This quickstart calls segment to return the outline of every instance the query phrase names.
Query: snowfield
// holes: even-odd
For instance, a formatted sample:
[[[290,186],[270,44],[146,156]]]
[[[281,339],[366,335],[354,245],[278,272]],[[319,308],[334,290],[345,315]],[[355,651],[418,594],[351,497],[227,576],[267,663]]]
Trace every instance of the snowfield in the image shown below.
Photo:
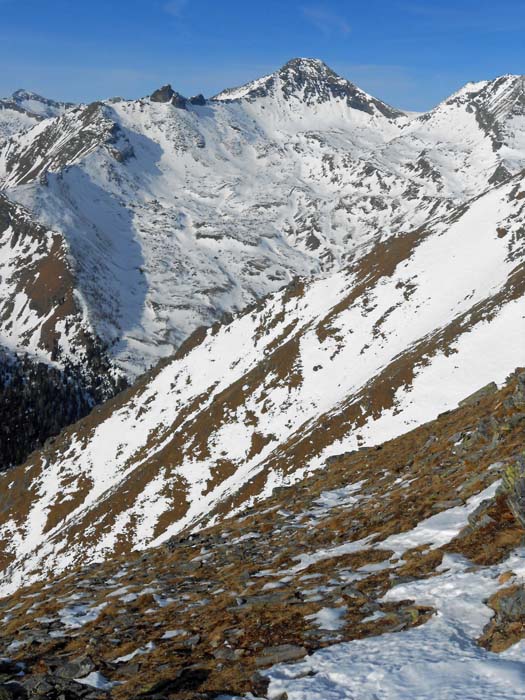
[[[404,700],[410,698],[421,700],[478,700],[482,698],[497,698],[503,700],[516,700],[523,697],[523,682],[525,678],[524,641],[499,654],[487,651],[475,642],[493,613],[482,602],[498,588],[498,575],[511,568],[525,581],[525,550],[520,549],[501,565],[476,571],[468,560],[446,556],[440,568],[441,572],[438,577],[396,587],[389,592],[388,600],[414,599],[417,603],[434,606],[438,613],[421,627],[409,630],[331,646],[315,653],[299,664],[276,666],[267,673],[271,681],[268,698],[278,698],[284,691],[290,700],[311,700],[316,697],[331,700]]]

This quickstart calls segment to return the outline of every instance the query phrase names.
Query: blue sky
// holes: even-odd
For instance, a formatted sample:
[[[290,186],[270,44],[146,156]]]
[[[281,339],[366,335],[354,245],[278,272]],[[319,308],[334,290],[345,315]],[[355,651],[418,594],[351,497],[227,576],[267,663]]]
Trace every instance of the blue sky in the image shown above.
[[[427,110],[467,81],[489,78],[505,73],[525,73],[525,2],[521,0],[390,0],[333,0],[329,1],[303,0],[77,0],[0,0],[0,95],[5,95],[22,86],[62,100],[86,101],[115,95],[138,97],[169,81],[184,95],[200,92],[209,95],[272,71],[294,56],[320,57],[335,70],[373,94],[403,109]]]

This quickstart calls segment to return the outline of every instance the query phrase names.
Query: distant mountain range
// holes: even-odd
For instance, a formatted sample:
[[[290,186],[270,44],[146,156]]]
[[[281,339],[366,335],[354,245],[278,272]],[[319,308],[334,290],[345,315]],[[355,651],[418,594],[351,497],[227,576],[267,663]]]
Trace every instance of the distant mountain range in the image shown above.
[[[9,97],[0,99],[0,141],[5,140],[20,131],[31,127],[43,119],[56,117],[62,114],[69,108],[74,107],[73,103],[65,103],[52,100],[32,92],[21,89],[16,91]]]
[[[468,85],[427,114],[410,117],[370,96],[315,59],[294,59],[274,74],[206,100],[201,96],[187,100],[168,86],[141,100],[100,102],[71,108],[53,119],[40,119],[46,110],[62,112],[66,106],[23,92],[15,93],[14,100],[21,110],[33,109],[38,125],[11,138],[0,152],[0,182],[6,196],[24,206],[38,222],[54,232],[67,252],[71,289],[83,316],[84,326],[106,346],[113,361],[130,377],[135,377],[159,359],[172,353],[195,327],[211,323],[286,285],[293,277],[331,271],[345,265],[351,256],[362,254],[376,241],[420,226],[431,217],[441,216],[519,172],[525,165],[524,77],[510,76]],[[57,341],[61,354],[71,356],[69,332],[62,328]],[[19,341],[15,331],[0,327],[0,335],[16,345]],[[39,341],[33,341],[34,350],[45,359],[49,354]]]

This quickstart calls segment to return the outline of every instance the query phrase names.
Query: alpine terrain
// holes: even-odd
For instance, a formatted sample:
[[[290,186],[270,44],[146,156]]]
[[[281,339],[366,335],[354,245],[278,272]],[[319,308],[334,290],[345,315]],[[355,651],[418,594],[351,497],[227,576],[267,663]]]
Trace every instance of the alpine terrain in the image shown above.
[[[0,698],[172,698],[269,698],[274,700],[522,697],[525,639],[525,76],[510,75],[467,85],[426,114],[405,113],[368,94],[317,59],[293,59],[274,73],[215,95],[186,97],[167,84],[138,100],[112,99],[81,105],[58,103],[21,90],[0,103],[0,591]]]

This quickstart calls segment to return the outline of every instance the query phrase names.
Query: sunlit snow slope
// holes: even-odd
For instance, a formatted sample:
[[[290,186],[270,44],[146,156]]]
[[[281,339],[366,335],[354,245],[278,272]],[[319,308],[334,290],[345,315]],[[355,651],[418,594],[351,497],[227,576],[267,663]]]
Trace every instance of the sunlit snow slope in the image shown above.
[[[450,213],[406,234],[385,238],[343,269],[317,280],[295,283],[229,323],[195,334],[174,359],[168,360],[132,388],[66,431],[54,444],[33,457],[26,465],[0,477],[1,533],[7,566],[4,590],[72,563],[158,543],[187,526],[200,526],[323,464],[329,455],[384,441],[429,420],[491,380],[500,382],[523,361],[523,339],[525,335],[523,218],[525,209],[525,180],[521,174]]]

